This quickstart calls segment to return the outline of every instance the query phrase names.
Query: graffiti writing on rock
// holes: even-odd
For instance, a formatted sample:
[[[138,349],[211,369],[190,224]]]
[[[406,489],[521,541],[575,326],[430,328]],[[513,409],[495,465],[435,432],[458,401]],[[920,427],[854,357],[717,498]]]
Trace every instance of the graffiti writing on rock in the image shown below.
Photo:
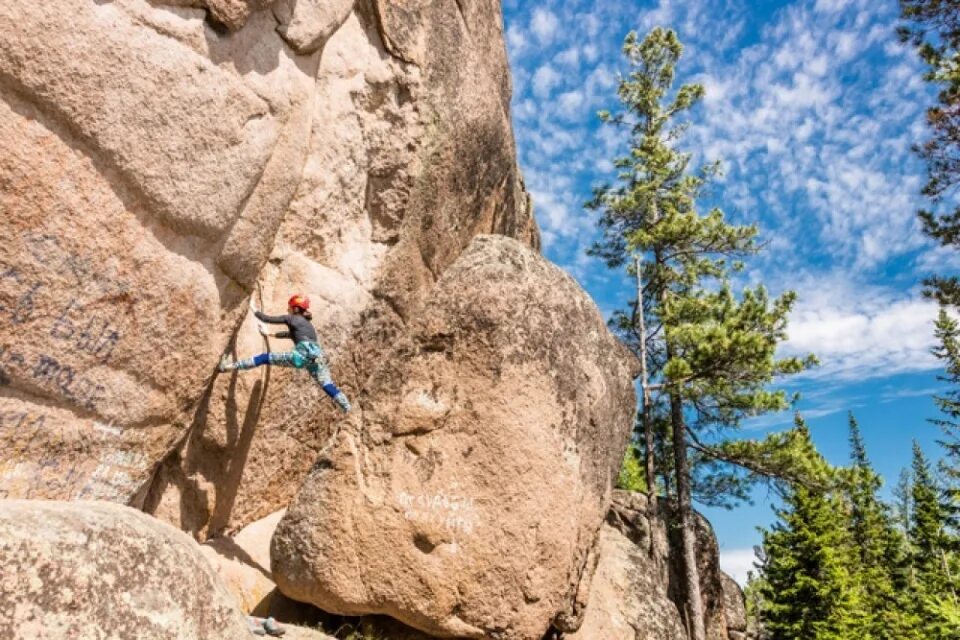
[[[110,320],[95,316],[86,318],[79,312],[76,300],[71,300],[68,305],[64,308],[54,322],[50,332],[53,337],[70,343],[77,349],[92,355],[103,363],[108,361],[115,347],[120,340],[121,334],[112,324]]]
[[[46,418],[45,414],[34,414],[29,411],[0,411],[0,429],[11,430],[21,433],[28,430],[36,431],[44,425]]]
[[[7,314],[13,324],[23,324],[32,320],[35,315],[35,299],[37,294],[42,288],[42,282],[27,282],[16,268],[10,267],[0,273],[0,285],[6,281],[15,283],[16,292],[12,297],[12,302],[6,303],[0,298],[0,313]]]
[[[30,379],[40,386],[53,390],[66,399],[88,410],[96,411],[98,404],[104,397],[106,390],[104,386],[51,355],[43,354],[30,358],[3,345],[0,349],[0,376],[8,385],[15,374],[25,379]]]
[[[31,324],[31,334],[48,347],[38,355],[27,350],[17,351],[16,346],[0,347],[0,386],[8,386],[18,382],[34,383],[82,407],[95,412],[106,391],[90,374],[84,375],[90,368],[90,359],[107,365],[124,336],[118,319],[126,317],[132,305],[129,282],[117,275],[117,267],[111,262],[104,263],[72,251],[56,236],[49,234],[28,234],[22,238],[26,249],[17,256],[24,262],[14,265],[0,264],[0,327],[6,319],[13,325]],[[62,295],[63,285],[76,294],[68,297]]]
[[[477,519],[474,498],[459,496],[451,492],[441,491],[433,493],[412,494],[402,491],[397,495],[397,503],[403,511],[405,518],[410,521],[430,523],[441,526],[454,534],[464,534],[469,535],[473,533]]]

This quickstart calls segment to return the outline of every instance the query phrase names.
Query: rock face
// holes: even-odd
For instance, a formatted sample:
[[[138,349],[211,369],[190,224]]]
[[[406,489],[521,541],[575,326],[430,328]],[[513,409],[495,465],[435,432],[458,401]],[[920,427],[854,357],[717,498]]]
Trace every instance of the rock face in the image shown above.
[[[501,236],[480,236],[444,273],[379,368],[369,377],[358,399],[362,409],[312,471],[275,533],[271,551],[273,575],[284,594],[342,615],[383,613],[435,635],[464,637],[539,640],[551,624],[568,631],[579,625],[595,559],[590,557],[632,424],[635,402],[631,381],[635,360],[608,332],[596,307],[571,278],[520,243]]]
[[[721,584],[724,596],[724,609],[728,634],[731,640],[738,640],[746,635],[748,625],[744,592],[732,577],[720,571]]]
[[[17,638],[116,638],[204,640],[232,640],[249,635],[245,619],[199,550],[197,543],[185,534],[138,511],[111,503],[1,500],[0,505],[0,566],[4,567],[0,582],[0,623]]]
[[[107,499],[140,506],[200,538],[236,530],[287,505],[339,418],[325,397],[296,371],[262,371],[211,379],[218,355],[229,348],[236,356],[289,347],[289,342],[261,339],[246,314],[251,291],[264,309],[279,312],[292,291],[307,293],[317,304],[315,318],[339,384],[353,395],[406,323],[408,311],[477,233],[504,233],[536,246],[537,232],[516,166],[508,109],[510,88],[498,1],[482,0],[460,10],[456,3],[377,0],[338,2],[247,0],[44,0],[8,0],[0,4],[0,218],[4,239],[0,255],[0,498]]]
[[[663,513],[651,518],[646,495],[616,490],[612,506],[602,530],[598,549],[599,565],[592,584],[584,623],[577,633],[565,636],[569,640],[687,640],[682,611],[682,574],[678,565],[681,557],[679,541],[670,541]],[[697,531],[698,557],[708,639],[713,640],[737,640],[746,627],[743,595],[737,584],[719,569],[718,548],[712,530],[704,519],[698,516]]]
[[[269,570],[270,564],[269,550],[271,538],[284,511],[279,511],[249,525],[235,535],[228,537],[212,538],[199,547],[215,569],[229,591],[233,594],[240,609],[246,613],[264,616],[270,614],[270,600],[275,588],[272,576]]]
[[[572,640],[686,640],[685,627],[676,603],[670,597],[669,541],[663,520],[647,518],[647,501],[643,495],[617,491],[606,522],[602,528],[597,553],[599,559],[597,571],[592,584],[584,622],[579,631],[566,637]]]

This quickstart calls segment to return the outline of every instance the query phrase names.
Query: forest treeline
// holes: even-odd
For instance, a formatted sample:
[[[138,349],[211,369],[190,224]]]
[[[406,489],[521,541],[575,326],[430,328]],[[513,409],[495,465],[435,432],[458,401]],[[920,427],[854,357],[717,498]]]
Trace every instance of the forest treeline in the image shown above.
[[[589,252],[614,269],[625,269],[635,286],[609,324],[641,361],[639,405],[634,440],[621,472],[620,486],[648,493],[651,511],[664,499],[679,535],[686,622],[690,640],[706,640],[692,503],[731,507],[747,499],[758,484],[766,485],[779,496],[773,525],[763,531],[757,565],[746,590],[752,637],[759,640],[936,640],[960,638],[960,330],[960,279],[950,274],[930,274],[923,293],[941,305],[935,329],[945,391],[933,399],[942,416],[935,421],[943,432],[936,464],[917,445],[889,503],[881,499],[881,479],[871,465],[856,419],[850,415],[850,465],[833,467],[819,454],[800,414],[792,428],[757,440],[742,437],[743,420],[793,407],[797,398],[770,385],[817,365],[815,354],[783,357],[778,353],[797,294],[789,290],[772,297],[762,284],[744,285],[745,263],[764,249],[757,226],[732,223],[718,207],[705,208],[709,186],[721,170],[718,162],[695,166],[692,154],[681,151],[683,135],[705,90],[700,84],[673,85],[684,47],[673,30],[657,27],[644,37],[630,33],[622,49],[629,68],[617,84],[618,109],[599,113],[603,123],[624,135],[629,151],[613,161],[616,179],[595,189],[587,208],[596,214],[602,235]],[[926,234],[947,248],[960,249],[960,207],[950,210],[960,178],[960,3],[937,0],[901,0],[902,21],[895,38],[916,49],[927,66],[926,80],[938,87],[937,102],[928,109],[929,139],[917,141],[916,150],[927,163],[929,178],[923,192],[930,206],[918,213]]]

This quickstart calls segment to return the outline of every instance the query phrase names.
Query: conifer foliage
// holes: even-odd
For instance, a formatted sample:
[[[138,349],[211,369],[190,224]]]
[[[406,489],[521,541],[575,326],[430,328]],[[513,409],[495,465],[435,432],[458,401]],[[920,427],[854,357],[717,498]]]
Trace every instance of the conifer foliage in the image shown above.
[[[765,460],[740,459],[724,449],[723,429],[736,429],[743,418],[790,407],[790,398],[783,392],[766,388],[777,376],[799,372],[814,362],[812,358],[777,358],[776,346],[786,338],[786,319],[796,297],[791,291],[772,299],[761,285],[735,294],[731,280],[742,268],[741,260],[758,252],[755,226],[730,224],[718,208],[702,212],[698,206],[710,181],[720,169],[716,163],[692,169],[690,155],[676,148],[687,124],[683,119],[704,95],[703,87],[692,83],[673,88],[675,70],[683,49],[674,31],[657,27],[641,40],[634,32],[628,35],[622,48],[631,70],[619,82],[620,113],[600,113],[602,121],[623,131],[629,144],[629,154],[615,160],[617,185],[598,187],[588,207],[599,212],[602,238],[590,252],[615,268],[627,265],[637,282],[637,298],[612,322],[644,362],[641,420],[647,469],[653,467],[655,425],[663,425],[671,459],[656,461],[677,505],[675,512],[683,548],[684,584],[692,640],[706,640],[691,507],[693,488],[691,450],[714,465],[746,464],[754,477],[766,477],[771,470]],[[713,490],[742,486],[736,476],[712,473]]]
[[[861,605],[851,569],[853,564],[853,547],[849,531],[838,523],[844,520],[837,516],[845,513],[845,506],[837,493],[813,490],[797,484],[786,492],[782,506],[775,511],[778,520],[769,531],[763,531],[762,598],[762,620],[769,637],[774,640],[841,640],[852,637],[854,614]],[[795,430],[809,441],[809,430],[799,417]]]
[[[871,466],[858,423],[850,416],[851,466],[835,470],[837,481],[831,491],[815,491],[798,484],[785,493],[782,505],[775,510],[777,521],[763,536],[758,575],[753,582],[757,623],[765,640],[944,640],[960,638],[960,615],[956,595],[956,546],[936,477],[919,446],[914,445],[912,471],[902,476],[895,509],[880,500],[881,480]],[[800,420],[795,430],[809,438],[809,432]]]
[[[899,30],[901,40],[913,44],[929,68],[924,78],[938,87],[937,104],[928,109],[927,118],[931,133],[930,138],[916,147],[928,165],[928,180],[922,192],[936,205],[941,205],[960,183],[960,5],[954,0],[900,0],[903,22]],[[960,207],[949,211],[923,210],[919,213],[925,232],[945,246],[960,250]],[[936,275],[927,279],[928,293],[944,304],[960,306],[960,279],[953,275]]]

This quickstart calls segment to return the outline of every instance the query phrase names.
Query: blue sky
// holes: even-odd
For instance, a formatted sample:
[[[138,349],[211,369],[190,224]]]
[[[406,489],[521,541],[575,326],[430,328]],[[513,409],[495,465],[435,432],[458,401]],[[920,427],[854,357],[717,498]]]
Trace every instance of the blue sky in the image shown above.
[[[823,365],[789,384],[804,395],[800,404],[820,448],[834,464],[847,461],[846,416],[852,409],[861,424],[871,457],[890,485],[909,462],[910,441],[916,437],[930,456],[937,457],[937,429],[925,421],[936,414],[929,395],[938,388],[936,360],[932,358],[934,306],[919,296],[919,281],[932,270],[953,271],[960,265],[960,255],[937,248],[921,234],[916,215],[925,168],[909,147],[925,137],[924,110],[934,94],[921,78],[922,68],[913,51],[898,44],[894,31],[898,14],[897,0],[801,0],[794,2],[747,2],[739,0],[569,0],[532,3],[504,0],[504,21],[514,83],[513,113],[519,157],[542,231],[545,254],[574,276],[608,315],[630,298],[631,283],[585,254],[597,233],[596,218],[582,208],[593,186],[612,179],[611,160],[624,150],[615,130],[598,125],[597,110],[616,109],[617,72],[626,69],[619,49],[628,30],[644,34],[658,24],[676,29],[685,45],[678,81],[704,83],[707,94],[682,145],[700,161],[722,160],[725,171],[706,205],[720,205],[732,221],[758,223],[769,249],[749,264],[745,280],[765,283],[774,293],[793,288],[799,295],[784,353],[816,353]],[[769,496],[759,491],[754,505],[731,512],[707,510],[720,539],[725,565],[741,578],[759,536],[755,528],[772,522]],[[751,436],[788,427],[790,414],[763,417],[746,425]]]

